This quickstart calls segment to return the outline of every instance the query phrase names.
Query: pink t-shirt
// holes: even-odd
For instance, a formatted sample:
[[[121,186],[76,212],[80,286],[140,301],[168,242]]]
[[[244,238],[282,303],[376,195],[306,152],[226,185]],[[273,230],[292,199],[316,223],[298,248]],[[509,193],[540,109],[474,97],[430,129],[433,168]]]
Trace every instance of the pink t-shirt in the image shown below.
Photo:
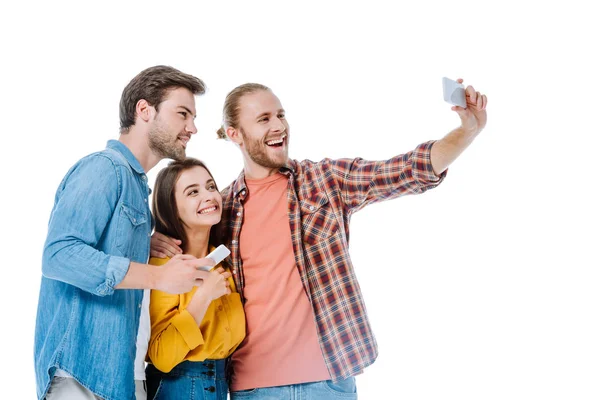
[[[289,225],[287,191],[288,178],[280,173],[255,181],[246,179],[248,194],[244,203],[244,217],[240,237],[240,251],[245,282],[244,293],[247,324],[247,336],[232,357],[233,366],[232,391],[318,381],[330,379],[318,341],[316,324],[310,302],[305,291],[295,262]]]

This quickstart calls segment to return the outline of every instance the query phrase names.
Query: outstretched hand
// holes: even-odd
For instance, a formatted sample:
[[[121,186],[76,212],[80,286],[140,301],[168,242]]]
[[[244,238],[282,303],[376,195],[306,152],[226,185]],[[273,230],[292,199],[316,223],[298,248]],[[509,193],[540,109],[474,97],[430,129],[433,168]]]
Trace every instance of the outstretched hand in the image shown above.
[[[487,96],[482,94],[469,85],[465,90],[467,107],[463,108],[459,106],[453,106],[452,110],[458,114],[461,120],[462,128],[466,130],[469,133],[477,134],[485,127],[487,120],[487,114],[486,110],[487,102]],[[462,84],[464,80],[460,78],[456,81]]]

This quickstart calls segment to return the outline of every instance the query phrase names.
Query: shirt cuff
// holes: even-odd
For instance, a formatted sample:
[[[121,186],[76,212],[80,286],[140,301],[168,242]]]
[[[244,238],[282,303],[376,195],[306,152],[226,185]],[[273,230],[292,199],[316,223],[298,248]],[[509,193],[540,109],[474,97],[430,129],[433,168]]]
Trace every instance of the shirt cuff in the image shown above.
[[[171,324],[177,329],[188,346],[190,350],[192,350],[201,345],[204,344],[204,340],[197,323],[191,314],[187,310],[183,310],[176,316],[171,320]]]
[[[131,260],[126,258],[117,256],[110,256],[107,265],[105,282],[100,285],[96,288],[96,293],[101,296],[112,295],[115,289],[115,286],[121,283],[128,271]]]
[[[428,189],[438,186],[445,178],[447,173],[447,169],[442,172],[439,176],[435,174],[431,161],[431,150],[435,141],[430,141],[420,145],[414,150],[412,160],[412,172],[414,180],[423,188]]]

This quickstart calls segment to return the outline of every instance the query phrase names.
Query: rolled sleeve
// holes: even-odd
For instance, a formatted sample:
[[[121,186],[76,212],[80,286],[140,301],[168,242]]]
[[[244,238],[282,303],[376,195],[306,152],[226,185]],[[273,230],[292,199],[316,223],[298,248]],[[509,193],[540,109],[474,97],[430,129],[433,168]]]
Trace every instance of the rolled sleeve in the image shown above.
[[[436,187],[445,179],[447,173],[447,169],[438,176],[434,171],[431,160],[431,150],[435,141],[430,141],[420,145],[413,151],[412,158],[412,174],[415,181],[423,190],[427,190]]]
[[[192,350],[199,346],[204,344],[204,340],[200,330],[194,318],[187,310],[183,310],[176,316],[171,320],[171,324],[175,327],[185,342],[188,346],[190,350]]]
[[[117,256],[109,256],[108,265],[106,271],[106,280],[96,288],[96,293],[101,296],[111,295],[115,291],[115,286],[121,283],[128,271],[130,263],[130,260],[126,258]]]

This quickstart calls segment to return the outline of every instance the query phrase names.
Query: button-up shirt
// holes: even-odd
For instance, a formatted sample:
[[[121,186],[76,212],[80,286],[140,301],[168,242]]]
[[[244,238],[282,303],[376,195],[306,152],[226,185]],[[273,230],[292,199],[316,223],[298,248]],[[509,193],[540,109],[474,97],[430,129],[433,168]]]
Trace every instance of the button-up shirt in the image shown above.
[[[148,204],[149,189],[145,172],[139,162],[124,144],[111,139],[106,149],[83,158],[70,169],[59,186],[50,218],[42,262],[42,277],[35,334],[34,355],[38,398],[43,398],[49,387],[54,372],[59,369],[72,376],[103,399],[112,400],[135,399],[134,362],[136,354],[136,340],[142,307],[143,290],[114,290],[126,275],[131,261],[146,263],[149,255],[152,219]]]
[[[288,210],[295,260],[304,287],[313,309],[322,353],[332,379],[339,380],[358,374],[377,358],[377,345],[368,320],[365,306],[349,253],[349,228],[351,215],[369,204],[410,194],[419,194],[439,185],[447,172],[438,177],[431,166],[430,153],[434,142],[428,142],[418,146],[415,150],[384,161],[369,161],[361,159],[325,159],[319,162],[290,160],[278,172],[288,177]],[[243,297],[245,283],[239,241],[244,212],[244,201],[248,193],[243,172],[230,186],[223,190],[223,215],[221,223],[222,240],[231,250],[231,258],[236,284]]]

